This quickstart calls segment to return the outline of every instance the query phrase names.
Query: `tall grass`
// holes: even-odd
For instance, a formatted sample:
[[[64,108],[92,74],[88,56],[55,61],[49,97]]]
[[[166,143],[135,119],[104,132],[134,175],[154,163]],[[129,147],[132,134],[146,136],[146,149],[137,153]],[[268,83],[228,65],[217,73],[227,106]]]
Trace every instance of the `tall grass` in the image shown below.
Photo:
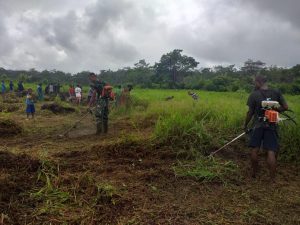
[[[183,90],[138,90],[133,90],[132,94],[135,98],[139,98],[149,101],[149,105],[143,113],[145,117],[154,117],[158,118],[155,128],[154,134],[156,139],[180,150],[204,153],[209,150],[216,149],[243,131],[242,129],[246,113],[248,109],[246,105],[248,94],[243,92],[235,93],[231,93],[227,92],[223,93],[197,91],[200,98],[199,101],[195,101]],[[280,158],[285,161],[300,161],[300,157],[298,151],[300,144],[300,125],[295,125],[291,123],[280,123],[281,149]],[[296,117],[300,117],[300,99],[296,96],[286,96],[290,108],[294,110]],[[171,101],[164,101],[167,96],[175,96]],[[136,116],[141,115],[136,112]]]
[[[195,153],[199,152],[205,154],[210,147],[210,143],[212,142],[212,137],[211,137],[203,124],[203,120],[198,120],[200,121],[195,120],[194,115],[190,113],[184,116],[184,120],[180,113],[175,113],[168,116],[164,116],[160,117],[157,123],[155,131],[155,135],[159,140],[159,141],[169,145],[174,146],[181,150],[187,150],[191,151]]]

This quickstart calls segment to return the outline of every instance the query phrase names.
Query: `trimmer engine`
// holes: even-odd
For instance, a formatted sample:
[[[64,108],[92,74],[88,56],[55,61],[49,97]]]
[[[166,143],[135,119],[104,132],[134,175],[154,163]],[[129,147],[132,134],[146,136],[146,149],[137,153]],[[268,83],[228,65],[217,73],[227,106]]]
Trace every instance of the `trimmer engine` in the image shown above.
[[[280,106],[279,102],[275,101],[265,100],[266,101],[262,101],[262,107],[265,112],[264,115],[264,121],[271,123],[278,123],[279,121],[279,114],[275,109],[279,108]]]

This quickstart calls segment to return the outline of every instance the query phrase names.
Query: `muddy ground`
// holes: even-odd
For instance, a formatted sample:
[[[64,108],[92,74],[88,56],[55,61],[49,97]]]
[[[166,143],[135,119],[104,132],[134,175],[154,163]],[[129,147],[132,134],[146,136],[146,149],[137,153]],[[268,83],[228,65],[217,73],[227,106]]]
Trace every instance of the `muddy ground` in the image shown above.
[[[300,224],[300,186],[299,165],[279,163],[277,180],[275,184],[269,184],[266,167],[263,156],[261,156],[261,172],[257,179],[253,180],[249,176],[248,153],[241,142],[234,145],[218,156],[223,160],[231,160],[239,166],[239,179],[232,179],[225,183],[216,181],[210,182],[202,182],[193,178],[175,176],[174,167],[179,163],[192,163],[180,157],[169,147],[156,144],[150,139],[154,121],[141,121],[137,123],[125,117],[111,122],[109,133],[102,136],[96,136],[91,116],[73,130],[68,137],[61,138],[57,136],[70,126],[79,115],[59,115],[46,114],[37,116],[36,121],[25,121],[23,117],[17,116],[13,119],[24,127],[24,132],[13,137],[0,138],[0,224],[179,224],[296,224]]]

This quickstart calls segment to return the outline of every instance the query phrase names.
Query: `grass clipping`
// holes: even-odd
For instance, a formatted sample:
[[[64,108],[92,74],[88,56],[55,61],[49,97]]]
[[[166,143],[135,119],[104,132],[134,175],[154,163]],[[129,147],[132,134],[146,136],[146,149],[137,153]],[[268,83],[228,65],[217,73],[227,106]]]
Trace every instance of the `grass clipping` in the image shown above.
[[[22,128],[22,127],[12,120],[8,119],[0,119],[0,135],[3,137],[16,135],[21,133],[23,129]]]

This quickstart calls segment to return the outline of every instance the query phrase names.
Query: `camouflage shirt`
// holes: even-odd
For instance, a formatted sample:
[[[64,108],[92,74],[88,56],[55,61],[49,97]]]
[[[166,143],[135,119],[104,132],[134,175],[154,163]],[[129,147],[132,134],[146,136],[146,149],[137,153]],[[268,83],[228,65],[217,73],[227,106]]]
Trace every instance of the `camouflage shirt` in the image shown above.
[[[91,86],[96,92],[97,94],[97,99],[100,99],[101,97],[102,92],[104,87],[106,84],[106,83],[102,81],[97,80],[93,82]]]

